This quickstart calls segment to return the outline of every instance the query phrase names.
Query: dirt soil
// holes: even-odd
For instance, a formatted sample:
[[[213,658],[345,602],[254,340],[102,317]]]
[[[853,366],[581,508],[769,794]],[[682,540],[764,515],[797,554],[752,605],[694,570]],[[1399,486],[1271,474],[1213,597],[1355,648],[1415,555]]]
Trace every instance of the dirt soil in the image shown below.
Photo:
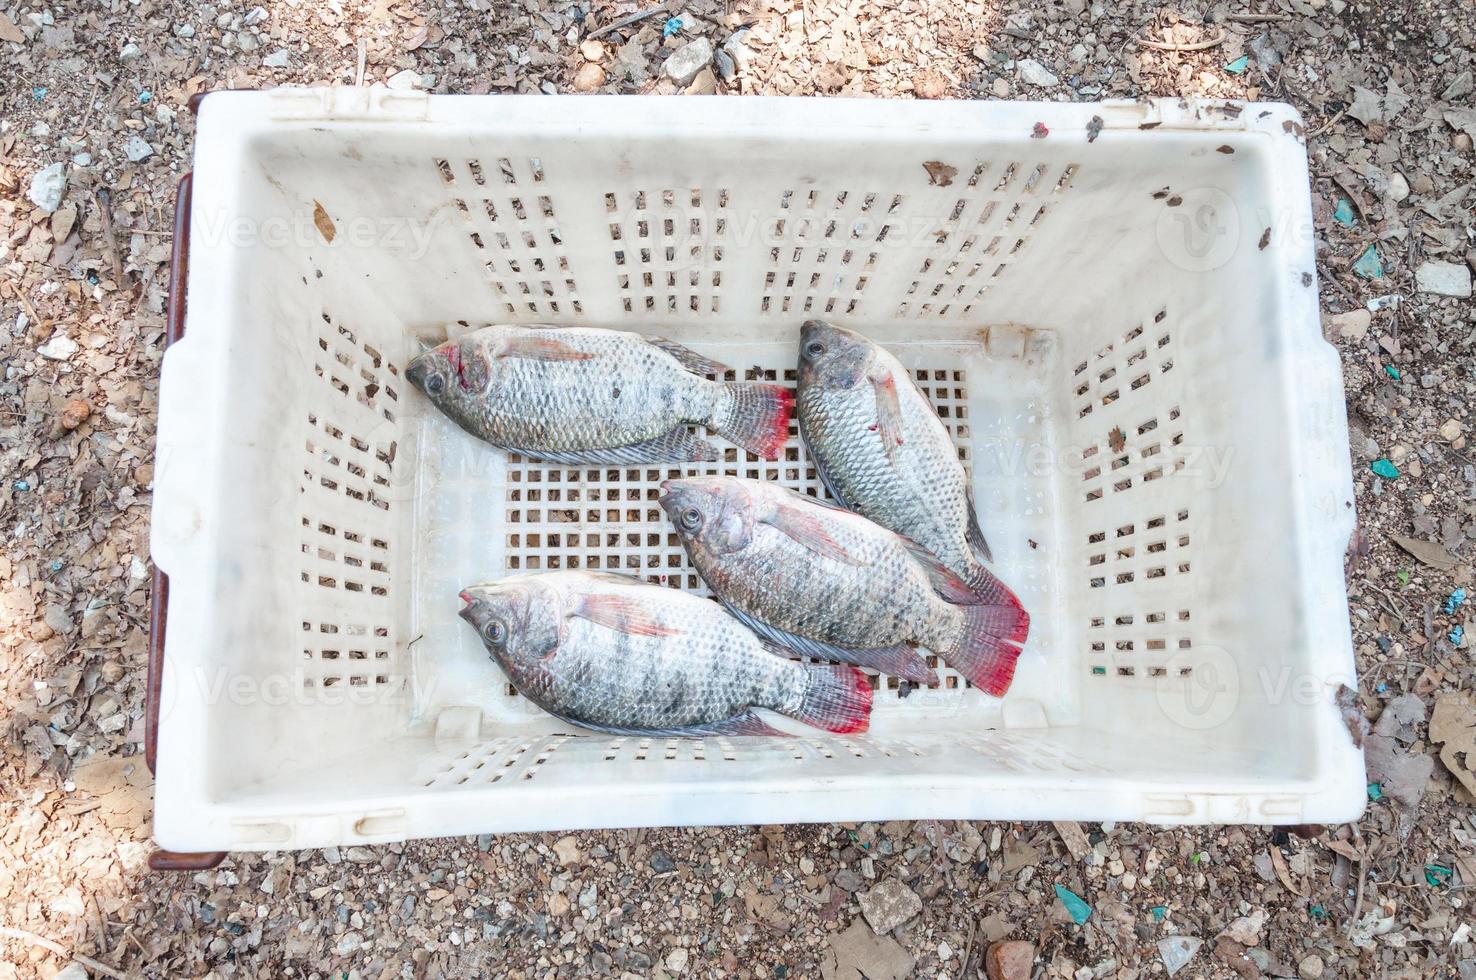
[[[1471,902],[1476,881],[1476,741],[1469,601],[1476,536],[1476,307],[1472,300],[1476,6],[1445,1],[1249,0],[1233,3],[746,0],[668,4],[624,28],[592,34],[645,8],[629,1],[557,6],[486,0],[276,0],[268,5],[0,0],[0,532],[0,976],[576,977],[976,977],[988,965],[1003,977],[1431,977],[1476,980]],[[175,183],[191,166],[191,95],[216,88],[355,83],[465,93],[582,91],[1070,100],[1186,95],[1290,101],[1307,120],[1325,334],[1342,356],[1360,528],[1346,566],[1361,685],[1347,711],[1355,729],[1369,719],[1370,809],[1356,825],[1286,829],[934,822],[519,835],[229,857],[218,869],[188,875],[149,872],[151,783],[142,758],[152,462]],[[680,86],[665,69],[668,57],[701,37],[719,54]],[[1085,925],[1074,918],[1062,888],[1091,907]]]

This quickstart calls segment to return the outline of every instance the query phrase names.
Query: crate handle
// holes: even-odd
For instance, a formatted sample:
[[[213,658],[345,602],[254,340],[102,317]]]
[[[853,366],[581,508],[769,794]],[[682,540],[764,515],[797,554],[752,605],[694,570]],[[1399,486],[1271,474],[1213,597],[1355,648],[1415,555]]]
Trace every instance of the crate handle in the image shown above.
[[[152,575],[149,643],[147,666],[145,732],[145,761],[150,772],[154,774],[156,764],[169,584],[168,576],[155,564]],[[177,191],[169,277],[165,342],[165,350],[184,335],[187,297],[186,292],[192,188],[192,173],[186,173],[179,181]]]

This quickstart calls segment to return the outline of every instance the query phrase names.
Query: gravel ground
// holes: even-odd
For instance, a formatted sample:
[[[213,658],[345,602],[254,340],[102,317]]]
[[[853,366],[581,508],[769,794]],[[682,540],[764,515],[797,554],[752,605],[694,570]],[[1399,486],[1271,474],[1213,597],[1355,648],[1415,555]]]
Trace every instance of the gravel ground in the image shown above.
[[[283,0],[266,5],[62,0],[41,8],[0,0],[0,352],[0,529],[0,733],[0,976],[500,976],[975,977],[986,967],[1006,977],[1391,977],[1476,978],[1469,891],[1476,883],[1476,726],[1467,603],[1476,533],[1476,465],[1470,443],[1476,388],[1476,310],[1470,297],[1476,12],[1470,4],[1255,0],[1250,4],[861,2],[669,3],[627,28],[589,35],[643,8],[624,2],[553,8],[475,0],[439,7],[408,0]],[[189,876],[148,873],[151,784],[141,760],[151,464],[174,185],[189,166],[192,94],[221,87],[354,83],[355,79],[442,92],[580,91],[1086,100],[1176,94],[1291,101],[1309,123],[1325,333],[1343,357],[1361,527],[1346,565],[1361,683],[1347,714],[1367,735],[1371,807],[1356,826],[1163,830],[1131,825],[911,823],[525,835],[231,857],[218,869]],[[1078,926],[1058,888],[1089,902],[1093,915]],[[705,38],[719,54],[709,63],[684,46]]]

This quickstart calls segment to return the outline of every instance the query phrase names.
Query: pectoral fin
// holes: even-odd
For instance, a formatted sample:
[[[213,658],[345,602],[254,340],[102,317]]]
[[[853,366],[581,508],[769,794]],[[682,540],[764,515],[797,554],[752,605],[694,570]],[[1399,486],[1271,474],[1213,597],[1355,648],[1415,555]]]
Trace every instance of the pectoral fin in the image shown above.
[[[895,380],[889,370],[870,377],[875,397],[877,422],[876,429],[889,461],[896,463],[897,449],[903,442],[903,431],[901,409]]]
[[[607,628],[633,636],[666,637],[681,635],[682,631],[664,625],[638,601],[626,596],[606,594],[584,595],[569,614]]]
[[[500,344],[496,357],[500,359],[514,358],[550,362],[584,361],[594,358],[594,354],[578,350],[562,340],[529,334],[506,339]]]
[[[830,535],[817,515],[807,511],[803,504],[779,502],[770,516],[764,518],[763,522],[777,529],[807,549],[819,555],[853,566],[865,566],[871,563],[860,559],[850,553]]]

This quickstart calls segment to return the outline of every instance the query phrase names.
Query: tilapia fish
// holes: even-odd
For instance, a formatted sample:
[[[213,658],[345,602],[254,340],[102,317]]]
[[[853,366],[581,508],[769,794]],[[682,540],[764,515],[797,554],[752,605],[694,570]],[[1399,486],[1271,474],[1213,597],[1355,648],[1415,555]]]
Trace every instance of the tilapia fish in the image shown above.
[[[1012,593],[996,603],[983,603],[966,582],[913,542],[863,517],[773,484],[730,477],[703,477],[663,482],[661,501],[697,570],[722,602],[762,637],[799,653],[872,667],[901,678],[926,683],[937,680],[916,648],[927,647],[982,690],[999,697],[1008,689],[1030,620]]]
[[[459,615],[475,628],[488,651],[519,692],[559,718],[587,728],[620,734],[691,735],[784,734],[766,723],[751,709],[764,707],[834,733],[855,733],[867,729],[872,696],[867,676],[856,668],[802,664],[778,655],[748,629],[710,600],[621,575],[574,570],[522,575],[468,588],[459,594],[465,604]]]
[[[890,353],[856,333],[812,319],[802,328],[796,406],[802,438],[828,491],[845,506],[910,539],[938,557],[989,602],[1003,601],[1008,591],[981,563],[991,560],[990,550],[979,526],[968,477],[945,426],[904,367]]]
[[[464,430],[499,447],[542,460],[570,463],[628,463],[716,460],[716,448],[687,429],[687,423],[700,423],[757,455],[773,460],[787,438],[793,397],[788,388],[768,383],[716,382],[702,376],[722,373],[728,368],[665,338],[594,328],[498,325],[483,327],[418,355],[406,368],[405,377]]]

